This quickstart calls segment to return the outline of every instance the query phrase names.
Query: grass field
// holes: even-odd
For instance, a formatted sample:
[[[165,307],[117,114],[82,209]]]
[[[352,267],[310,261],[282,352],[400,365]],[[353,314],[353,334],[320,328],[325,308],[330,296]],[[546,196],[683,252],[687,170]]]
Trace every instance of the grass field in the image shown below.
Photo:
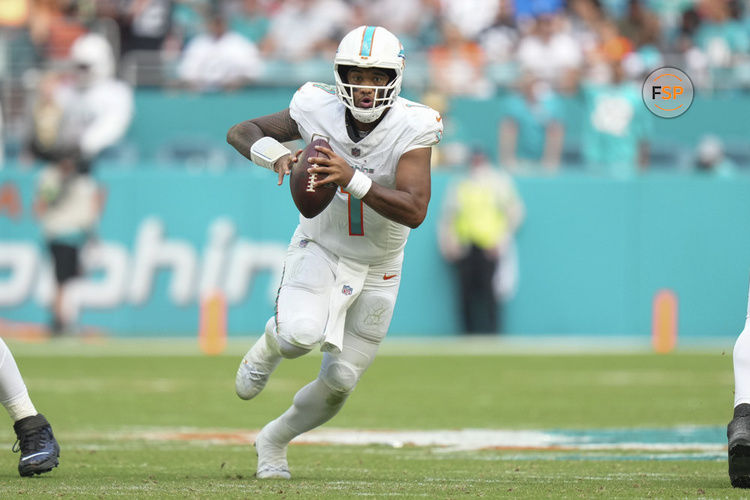
[[[290,445],[291,481],[257,481],[254,475],[253,432],[287,408],[295,391],[316,376],[320,358],[318,354],[283,363],[263,393],[250,403],[234,395],[233,373],[248,342],[230,346],[230,354],[214,357],[198,355],[195,348],[182,342],[108,342],[90,345],[66,340],[39,344],[10,342],[38,410],[48,417],[62,446],[61,466],[48,474],[29,479],[17,477],[11,422],[0,430],[6,452],[0,454],[0,496],[95,498],[111,496],[165,498],[320,498],[384,497],[457,498],[461,497],[596,498],[740,498],[744,492],[731,489],[727,476],[725,427],[731,415],[733,381],[730,350],[717,348],[661,356],[647,353],[525,354],[487,345],[452,356],[450,347],[430,349],[429,345],[386,345],[340,414],[303,443]]]

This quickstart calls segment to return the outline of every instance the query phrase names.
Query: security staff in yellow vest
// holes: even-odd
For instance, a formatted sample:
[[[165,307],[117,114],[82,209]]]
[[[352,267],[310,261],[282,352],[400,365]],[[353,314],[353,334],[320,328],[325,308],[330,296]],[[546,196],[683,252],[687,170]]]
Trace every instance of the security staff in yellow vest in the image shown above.
[[[471,155],[468,175],[457,183],[448,193],[445,199],[439,230],[440,248],[444,258],[455,265],[458,279],[459,305],[464,331],[468,333],[493,333],[501,331],[500,305],[493,287],[493,279],[498,270],[498,266],[523,218],[524,207],[511,177],[506,173],[491,165],[483,151],[475,150]]]

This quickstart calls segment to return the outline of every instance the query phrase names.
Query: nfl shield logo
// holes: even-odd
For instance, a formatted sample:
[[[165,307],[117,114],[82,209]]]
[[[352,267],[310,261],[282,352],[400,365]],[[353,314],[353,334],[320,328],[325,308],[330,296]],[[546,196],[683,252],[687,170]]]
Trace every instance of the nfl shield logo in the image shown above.
[[[361,153],[361,151],[359,148],[355,147],[356,148],[352,148],[351,152],[352,156],[357,157],[359,157]]]
[[[353,291],[352,287],[348,286],[349,285],[344,285],[342,289],[342,293],[345,295],[350,296],[352,295]]]

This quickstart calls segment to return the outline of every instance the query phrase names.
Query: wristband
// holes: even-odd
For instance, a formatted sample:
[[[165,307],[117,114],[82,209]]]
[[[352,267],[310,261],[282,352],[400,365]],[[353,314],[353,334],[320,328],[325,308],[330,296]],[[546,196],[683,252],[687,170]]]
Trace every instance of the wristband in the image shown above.
[[[284,146],[275,139],[267,136],[256,141],[251,147],[251,159],[255,164],[273,171],[276,161],[287,154],[291,154],[291,151]]]
[[[345,190],[357,199],[362,199],[367,194],[371,187],[372,181],[369,177],[358,170],[356,170],[352,178],[346,187]]]

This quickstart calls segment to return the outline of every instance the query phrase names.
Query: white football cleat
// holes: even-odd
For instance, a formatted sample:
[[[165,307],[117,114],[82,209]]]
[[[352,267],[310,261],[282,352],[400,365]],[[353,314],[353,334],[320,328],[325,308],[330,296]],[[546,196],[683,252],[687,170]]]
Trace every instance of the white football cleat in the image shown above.
[[[291,479],[291,475],[286,457],[287,449],[287,445],[280,446],[264,435],[264,430],[267,434],[268,425],[259,432],[254,445],[258,458],[256,478],[261,479]]]
[[[274,355],[267,346],[265,335],[263,335],[244,356],[240,364],[236,375],[235,384],[236,393],[241,399],[248,400],[253,398],[259,394],[265,386],[271,374],[276,368],[282,359],[280,355]]]
[[[244,357],[240,364],[236,376],[235,385],[236,393],[241,399],[248,400],[253,398],[259,394],[265,386],[275,366],[269,371],[259,370]]]

